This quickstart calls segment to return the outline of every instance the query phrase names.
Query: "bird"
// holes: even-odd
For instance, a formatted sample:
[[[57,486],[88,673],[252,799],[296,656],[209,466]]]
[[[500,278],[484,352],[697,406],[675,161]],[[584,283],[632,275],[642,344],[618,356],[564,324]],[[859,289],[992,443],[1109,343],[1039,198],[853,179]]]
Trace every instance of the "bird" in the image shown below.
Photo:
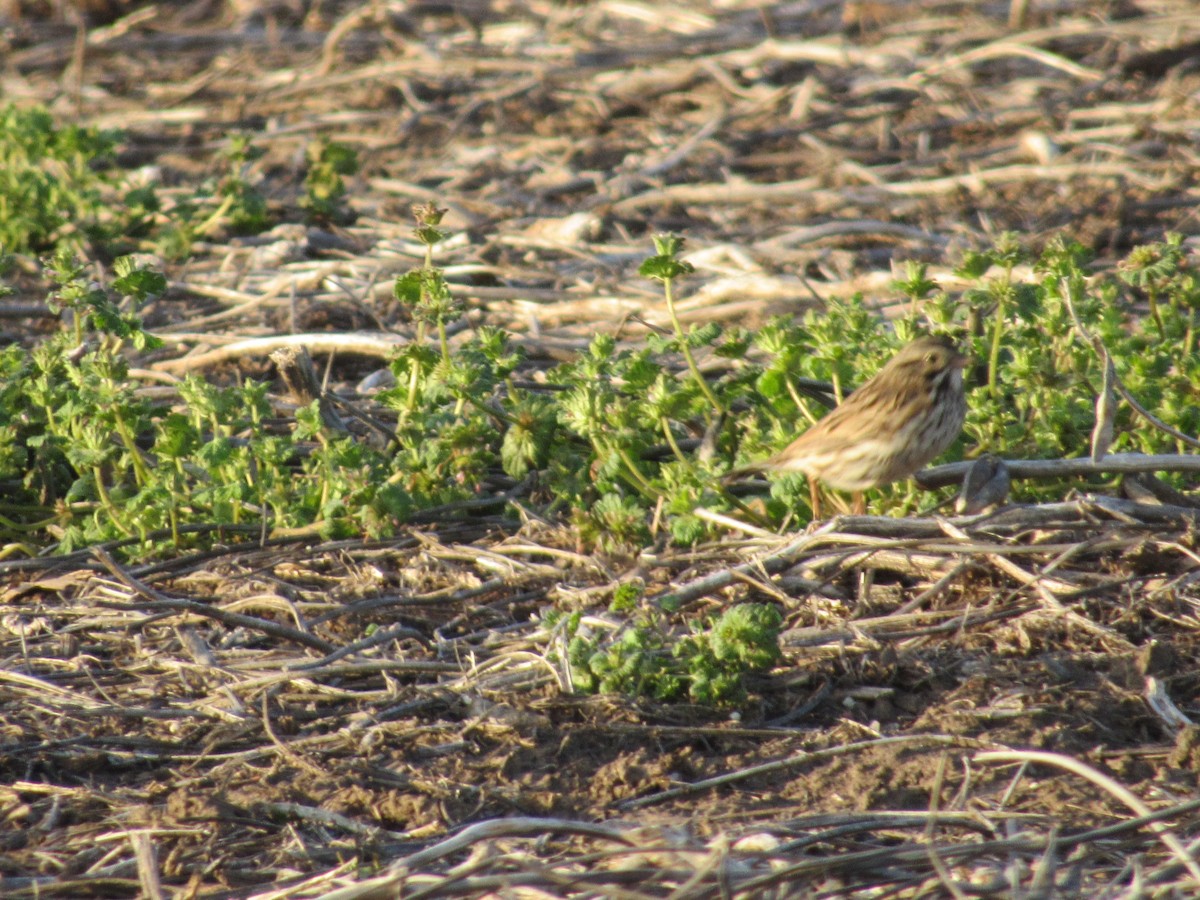
[[[802,472],[808,477],[814,518],[820,517],[817,479],[834,488],[854,492],[854,513],[866,512],[862,491],[908,477],[946,450],[962,430],[967,408],[962,372],[970,360],[946,337],[925,335],[907,344],[874,376],[775,456],[727,473],[725,482],[750,474]]]

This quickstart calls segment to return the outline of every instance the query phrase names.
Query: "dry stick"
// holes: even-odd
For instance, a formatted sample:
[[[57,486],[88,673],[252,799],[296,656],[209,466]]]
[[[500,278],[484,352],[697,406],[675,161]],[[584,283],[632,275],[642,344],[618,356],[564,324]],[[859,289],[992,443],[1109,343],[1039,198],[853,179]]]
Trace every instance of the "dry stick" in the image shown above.
[[[901,630],[868,630],[862,626],[868,622],[890,622],[895,616],[891,615],[869,620],[859,620],[842,629],[829,630],[813,627],[795,629],[783,632],[779,637],[785,649],[818,646],[835,643],[847,644],[864,637],[878,643],[884,641],[901,641],[951,632],[960,632],[968,628],[1019,617],[1038,609],[1038,605],[1030,601],[1023,604],[1005,603],[1002,608],[996,608],[998,604],[991,604],[977,612],[968,611],[938,624]]]
[[[340,880],[344,876],[350,876],[360,868],[361,860],[356,856],[352,855],[346,862],[332,869],[322,872],[299,883],[292,883],[281,889],[253,895],[252,900],[283,900],[305,896],[311,896],[312,889]]]
[[[680,855],[689,857],[684,865],[693,865],[690,873],[685,869],[666,870],[657,869],[667,877],[675,879],[675,883],[668,881],[664,886],[672,886],[671,894],[666,895],[669,899],[711,896],[711,885],[709,892],[702,892],[701,887],[714,873],[718,873],[713,881],[724,887],[728,879],[728,863],[730,851],[727,833],[721,832],[710,842],[706,852],[698,849],[685,850]],[[650,896],[634,894],[629,891],[622,900],[650,900]],[[702,853],[704,857],[695,863],[692,859]],[[722,892],[723,896],[728,896],[728,892]],[[653,852],[648,849],[640,852]],[[627,851],[624,856],[632,855]]]
[[[678,203],[682,205],[710,203],[717,204],[743,204],[772,201],[783,203],[793,200],[811,199],[818,194],[831,206],[845,202],[841,192],[821,190],[821,180],[813,176],[802,179],[772,184],[732,184],[720,183],[698,184],[681,184],[645,191],[614,203],[611,208],[614,213],[621,214],[633,213],[645,207]]]
[[[964,190],[980,193],[996,185],[1016,182],[1041,181],[1062,182],[1075,177],[1124,177],[1146,188],[1160,190],[1165,186],[1159,181],[1137,177],[1137,173],[1131,171],[1126,163],[1084,163],[1042,165],[1030,164],[1016,164],[937,178],[905,182],[894,181],[846,191],[845,195],[870,194],[878,191],[887,196],[896,195],[910,197],[943,195]]]
[[[663,176],[687,159],[698,145],[705,141],[715,133],[726,123],[726,111],[721,107],[716,115],[709,117],[697,131],[678,142],[671,151],[658,160],[648,163],[636,172],[619,175],[605,186],[605,199],[613,201],[632,195],[635,184],[648,182],[653,178]]]
[[[913,875],[896,871],[898,865],[928,863],[928,850],[925,846],[908,844],[901,846],[850,852],[835,856],[808,858],[787,864],[768,875],[751,878],[738,884],[740,895],[745,897],[762,896],[765,888],[778,886],[801,876],[813,877],[838,871],[848,874],[861,874],[863,870],[871,876],[870,889],[877,890],[881,878],[891,883],[913,879]],[[1015,838],[943,847],[940,852],[944,857],[957,859],[984,858],[997,855],[1001,852],[1037,852],[1043,848],[1040,842],[1022,835]]]
[[[135,858],[139,882],[143,896],[151,900],[164,900],[164,893],[160,875],[157,850],[151,839],[150,834],[140,829],[128,833]]]
[[[230,691],[248,691],[261,687],[293,682],[312,682],[320,678],[342,678],[391,672],[424,675],[440,675],[444,674],[459,675],[463,674],[463,665],[458,663],[431,661],[381,660],[361,663],[345,663],[323,667],[319,669],[298,671],[287,666],[277,673],[254,675],[242,681],[228,685]]]
[[[1097,635],[1113,643],[1124,652],[1133,651],[1133,645],[1111,629],[1090,619],[1064,606],[1057,598],[1054,591],[1049,589],[1045,576],[1056,570],[1070,558],[1087,549],[1088,544],[1094,545],[1100,542],[1093,538],[1079,543],[1073,547],[1069,547],[1048,563],[1034,582],[1028,582],[1042,598],[1044,606],[1084,630]],[[1102,589],[1123,583],[1126,579],[1116,579],[1093,587]],[[1083,589],[1063,593],[1072,593],[1078,596]]]
[[[1153,812],[1107,826],[1098,827],[1090,830],[1072,835],[1068,838],[1061,838],[1059,843],[1067,843],[1075,845],[1088,845],[1126,832],[1139,830],[1143,827],[1188,813],[1200,811],[1200,798],[1194,798]]]
[[[620,872],[582,872],[566,875],[559,874],[555,869],[570,866],[569,862],[545,864],[526,853],[519,856],[508,856],[507,861],[520,866],[518,871],[502,870],[476,876],[460,878],[458,870],[413,893],[405,893],[406,900],[429,900],[433,898],[523,896],[547,897],[616,896],[624,900],[656,900],[657,896],[637,892],[629,888],[620,888],[621,883],[639,886],[654,874],[665,885],[674,884],[682,875],[678,869],[655,868],[627,869]],[[479,861],[464,864],[464,867],[483,869],[487,863]],[[644,854],[650,851],[628,850],[626,856]],[[420,876],[419,881],[433,881],[432,876]],[[560,891],[552,895],[547,891],[557,887]],[[372,895],[370,900],[379,900],[378,895]],[[593,884],[596,890],[584,890]]]
[[[372,18],[384,16],[383,10],[374,4],[368,4],[354,10],[334,23],[327,33],[322,46],[320,63],[315,70],[316,76],[327,76],[331,74],[339,44],[348,33],[370,22]]]
[[[0,668],[0,683],[5,682],[16,684],[26,689],[43,704],[60,704],[65,708],[68,703],[77,707],[74,712],[93,709],[104,710],[108,704],[102,704],[89,697],[35,677]]]
[[[205,316],[188,318],[181,326],[191,332],[228,320],[245,321],[249,312],[279,299],[284,285],[279,285],[270,292],[255,294],[230,290],[222,287],[180,282],[172,282],[170,286],[172,290],[237,304],[219,311]],[[183,336],[176,333],[168,326],[155,332],[171,338]]]
[[[426,635],[411,627],[402,625],[378,631],[363,639],[341,647],[320,659],[290,667],[290,671],[302,672],[313,669],[322,668],[348,656],[377,645],[406,638],[416,641],[428,649],[433,649],[433,644]]]
[[[971,563],[966,560],[962,560],[919,594],[896,609],[891,615],[905,615],[916,611],[943,592],[960,576],[970,567]]]
[[[986,751],[976,754],[973,760],[978,763],[998,762],[1037,763],[1059,767],[1080,776],[1103,790],[1107,791],[1139,816],[1146,817],[1151,815],[1151,810],[1132,792],[1114,779],[1072,757],[1062,754],[1037,751],[1006,751]],[[1166,826],[1156,822],[1150,826],[1166,847],[1174,854],[1200,886],[1200,863],[1193,859],[1173,832]]]
[[[144,611],[148,612],[163,611],[189,612],[202,617],[212,619],[233,627],[242,627],[258,631],[316,649],[327,654],[333,653],[337,648],[329,642],[297,629],[259,618],[231,612],[191,599],[168,597],[135,578],[125,569],[102,547],[92,547],[92,552],[105,568],[135,593],[148,598],[146,602],[117,603],[108,601],[98,601],[97,605],[107,609]]]
[[[657,598],[660,603],[685,603],[761,573],[772,574],[795,564],[805,551],[822,544],[853,544],[855,549],[828,554],[840,569],[864,564],[873,560],[882,566],[924,574],[933,573],[940,576],[943,557],[915,551],[919,545],[918,539],[906,538],[895,539],[845,533],[835,530],[864,517],[844,520],[840,517],[829,521],[814,532],[804,535],[781,550],[737,567],[731,567],[707,576]],[[860,549],[865,544],[869,549]]]
[[[925,832],[930,862],[941,884],[957,900],[966,900],[965,894],[952,879],[943,859],[938,852],[934,836],[935,827],[938,823],[938,809],[948,756],[943,752],[939,757],[933,784],[930,791],[929,816],[926,826]]]
[[[992,538],[1002,535],[1013,536],[1035,529],[1043,528],[1096,530],[1103,523],[1097,520],[1097,511],[1124,524],[1139,524],[1143,526],[1172,524],[1182,528],[1191,526],[1200,515],[1200,510],[1194,507],[1148,505],[1121,498],[1102,496],[1092,496],[1085,499],[1032,505],[1013,505],[982,515],[954,517],[950,521]],[[842,525],[868,535],[898,538],[931,538],[943,533],[941,519],[932,517],[901,519],[878,517],[851,517],[841,520]],[[969,467],[956,463],[938,469],[958,469],[950,478],[938,477],[939,486],[960,480]],[[1187,456],[1188,460],[1200,460],[1200,456]],[[1053,463],[1058,461],[1031,461]]]
[[[741,521],[729,516],[715,512],[703,507],[697,507],[692,512],[700,519],[737,531],[741,531],[753,537],[771,539],[778,537],[775,533]]]
[[[812,533],[804,535],[778,551],[756,560],[723,570],[652,599],[660,605],[682,604],[700,598],[729,586],[739,579],[735,572],[752,577],[761,570],[772,574],[788,567],[813,544],[818,541],[837,524],[837,520],[833,520]]]
[[[354,819],[338,813],[293,802],[276,802],[261,803],[262,810],[286,818],[299,819],[315,823],[320,826],[364,838],[373,842],[377,842],[384,837],[399,841],[412,840],[414,836],[410,833],[392,831],[373,825],[365,825]],[[328,772],[322,772],[322,779],[328,778]]]
[[[380,595],[352,603],[337,606],[330,610],[310,619],[310,625],[316,626],[345,617],[383,609],[391,607],[440,604],[447,606],[493,592],[508,585],[508,580],[501,578],[495,578],[475,586],[457,591],[443,589],[424,594],[404,595]]]
[[[894,550],[881,547],[872,547],[867,549],[845,551],[824,556],[814,556],[807,564],[816,570],[829,558],[836,562],[838,574],[858,568],[879,569],[936,578],[941,576],[948,567],[949,560],[933,553],[922,553],[907,549]]]
[[[779,850],[802,849],[812,844],[824,842],[827,838],[882,829],[909,828],[926,828],[931,818],[940,826],[951,826],[992,838],[1000,832],[983,811],[960,812],[941,810],[936,812],[913,810],[875,810],[860,812],[847,811],[810,814],[796,817],[775,824],[772,830],[789,834],[803,833],[805,837],[798,837],[780,846]],[[1015,813],[1010,819],[1019,821],[1023,814]],[[1025,814],[1034,819],[1036,814]]]
[[[1003,572],[1025,585],[1043,585],[1052,593],[1072,594],[1079,590],[1078,586],[1070,582],[1049,578],[1049,568],[1038,574],[1028,572],[1000,553],[995,552],[991,547],[984,551],[985,558]],[[968,536],[949,522],[943,522],[943,527],[950,536],[965,541],[971,541]]]
[[[29,570],[59,569],[68,566],[92,569],[96,567],[92,559],[96,547],[111,550],[142,543],[145,539],[149,541],[168,539],[174,537],[170,528],[163,528],[140,535],[111,541],[62,555],[22,559],[0,560],[0,573]],[[258,534],[259,525],[205,524],[180,525],[177,529],[177,534]],[[142,567],[143,573],[173,567],[176,561],[165,562]],[[234,551],[224,549],[219,551],[193,554],[192,559],[225,555]],[[277,540],[268,543],[281,544],[291,541]]]
[[[836,824],[824,816],[803,817],[785,822],[790,834],[804,829],[810,832],[804,837],[788,841],[780,845],[773,854],[777,860],[785,854],[803,850],[816,844],[827,844],[838,839],[885,829],[891,832],[902,829],[924,828],[929,820],[935,818],[937,826],[950,827],[973,831],[988,838],[994,838],[998,830],[982,814],[970,813],[940,812],[936,814],[918,810],[906,811],[885,811],[857,816],[841,824]]]
[[[482,841],[515,836],[531,836],[540,838],[549,833],[560,833],[613,841],[631,847],[637,847],[637,842],[620,828],[564,819],[533,817],[513,817],[482,822],[468,827],[456,835],[401,859],[391,865],[388,871],[398,873],[415,870]],[[323,900],[334,900],[328,894]]]
[[[748,767],[718,776],[668,789],[657,793],[621,802],[616,806],[623,810],[633,810],[674,798],[745,780],[760,775],[783,771],[799,765],[829,759],[863,750],[890,745],[927,743],[932,746],[965,747],[977,747],[988,742],[958,736],[934,734],[915,734],[873,739],[820,750],[802,752],[784,759]]]
[[[791,229],[768,239],[761,240],[752,245],[756,251],[767,251],[788,248],[846,235],[859,236],[865,235],[898,238],[915,242],[945,246],[950,238],[932,233],[922,228],[870,219],[842,220]]]
[[[173,372],[181,372],[227,362],[251,355],[264,355],[284,347],[305,346],[313,351],[324,353],[331,352],[388,358],[398,349],[411,343],[410,339],[399,336],[377,333],[306,333],[239,340],[208,352],[155,363],[152,368]]]
[[[261,706],[263,730],[278,753],[299,769],[308,772],[319,780],[325,778],[327,773],[301,756],[279,739],[271,725],[269,711],[269,699],[272,692],[266,690],[261,697]]]
[[[714,55],[712,59],[716,63],[735,68],[753,67],[765,64],[788,62],[816,63],[852,69],[862,68],[885,71],[892,68],[894,57],[878,48],[866,48],[858,47],[840,40],[780,40],[769,38],[746,49],[737,49]]]
[[[924,862],[928,857],[924,847],[901,847],[844,854],[831,860],[811,859],[790,865],[768,876],[752,879],[739,885],[740,890],[747,892],[767,886],[791,875],[797,875],[835,865],[844,868],[854,864],[880,862],[895,866],[905,862]],[[1200,809],[1200,797],[1146,815],[1068,836],[1057,836],[1056,841],[1061,848],[1090,845],[1104,839],[1109,838]],[[974,845],[960,845],[940,848],[942,856],[957,859],[993,856],[1005,851],[1012,853],[1020,851],[1037,852],[1044,851],[1046,845],[1022,836],[986,842]]]
[[[778,872],[744,881],[737,886],[741,892],[776,884],[781,878],[815,871],[825,866],[878,862],[896,865],[908,862],[917,863],[928,859],[927,848],[910,847],[868,851],[827,859],[809,859]],[[1059,848],[1085,845],[1140,829],[1145,826],[1192,812],[1200,808],[1200,799],[1195,799],[1136,818],[1057,839]],[[940,848],[941,855],[958,859],[970,856],[987,856],[1007,852],[1044,852],[1046,844],[1022,836],[974,845],[962,845]],[[397,886],[393,876],[385,876],[322,895],[319,900],[359,900],[379,895],[375,891]],[[289,895],[285,891],[256,895],[261,900],[278,900]],[[331,879],[331,871],[306,884],[312,884]],[[445,852],[455,852],[464,846],[459,844]],[[448,841],[455,841],[464,836],[464,832]],[[879,827],[893,823],[885,821]],[[904,813],[911,817],[919,814]]]
[[[1163,471],[1200,472],[1200,454],[1158,454],[1121,453],[1106,455],[1099,463],[1087,458],[1072,458],[1052,460],[1003,460],[1012,478],[1051,479],[1080,475],[1134,473]],[[961,482],[973,463],[966,461],[926,468],[914,476],[921,487],[929,489]],[[1182,436],[1187,441],[1195,441]]]
[[[894,871],[895,867],[907,863],[914,864],[928,862],[928,850],[924,846],[905,845],[900,847],[843,853],[839,856],[810,858],[786,865],[766,876],[755,877],[737,884],[742,896],[758,896],[755,892],[791,877],[833,870],[852,871],[877,864],[887,866],[884,872],[893,881],[900,877]],[[972,859],[993,858],[1002,853],[1044,853],[1047,843],[1018,834],[1018,837],[940,847],[942,857],[964,862]],[[1089,843],[1093,835],[1100,836],[1109,829],[1099,829],[1069,838],[1055,836],[1059,847],[1069,847]],[[1153,818],[1133,820],[1111,828],[1129,830],[1129,823],[1136,822],[1138,826],[1167,817],[1157,816]],[[1180,806],[1168,811],[1173,816]]]
[[[1002,39],[941,60],[911,76],[909,80],[920,82],[932,75],[948,69],[967,66],[974,63],[1010,56],[1024,57],[1084,81],[1098,81],[1104,77],[1100,72],[1079,65],[1057,54],[1034,47],[1007,37]]]
[[[757,579],[738,571],[731,571],[735,578],[750,587],[774,599],[785,607],[792,602],[793,598],[773,585],[761,579]]]
[[[488,872],[496,866],[497,857],[489,853],[475,853],[463,862],[450,868],[442,877],[420,874],[407,878],[398,887],[407,888],[412,892],[398,891],[395,896],[403,896],[408,900],[427,900],[434,897],[496,896],[507,891],[518,896],[519,887],[532,884],[540,886],[550,878],[541,859],[531,858],[529,853],[504,852],[505,862],[513,864],[520,860],[518,873],[511,870],[517,866],[511,864],[501,876]],[[574,861],[570,856],[559,860],[559,865],[571,866]],[[616,854],[625,855],[638,851],[622,850]],[[538,892],[536,896],[545,896],[543,892]],[[493,886],[497,891],[488,890]]]

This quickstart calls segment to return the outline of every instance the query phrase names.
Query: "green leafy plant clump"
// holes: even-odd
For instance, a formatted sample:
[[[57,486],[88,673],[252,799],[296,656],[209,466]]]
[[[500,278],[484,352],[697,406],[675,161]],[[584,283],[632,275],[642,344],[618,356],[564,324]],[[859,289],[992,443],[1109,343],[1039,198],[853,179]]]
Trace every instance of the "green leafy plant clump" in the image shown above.
[[[170,259],[186,259],[195,240],[224,232],[243,235],[260,233],[276,221],[250,170],[264,153],[247,134],[232,134],[218,158],[214,175],[190,190],[164,191],[151,177],[127,171],[118,165],[118,150],[126,137],[120,130],[61,124],[42,106],[0,106],[0,246],[12,253],[43,253],[59,249],[111,259],[123,253],[152,249]],[[347,207],[344,177],[358,171],[355,151],[337,142],[317,139],[307,149],[308,169],[299,203],[312,223],[345,225],[354,219]]]
[[[619,629],[615,634],[583,633],[578,615],[567,625],[573,633],[566,653],[575,687],[584,692],[621,693],[646,696],[665,702],[685,697],[703,705],[729,705],[745,700],[747,675],[767,672],[782,658],[778,640],[783,616],[775,606],[749,603],[736,605],[681,638],[673,641],[664,622],[650,618]]]
[[[310,145],[307,154],[308,170],[304,181],[305,195],[300,202],[310,220],[322,224],[346,225],[354,221],[354,215],[345,205],[347,190],[344,177],[357,173],[359,165],[356,153],[350,148],[340,143],[329,141],[321,141]]]
[[[72,125],[57,127],[52,116],[43,108],[23,108],[10,104],[0,109],[0,245],[10,252],[32,252],[50,250],[62,243],[80,250],[88,241],[106,245],[122,236],[144,234],[159,205],[153,189],[130,184],[114,161],[119,132]]]

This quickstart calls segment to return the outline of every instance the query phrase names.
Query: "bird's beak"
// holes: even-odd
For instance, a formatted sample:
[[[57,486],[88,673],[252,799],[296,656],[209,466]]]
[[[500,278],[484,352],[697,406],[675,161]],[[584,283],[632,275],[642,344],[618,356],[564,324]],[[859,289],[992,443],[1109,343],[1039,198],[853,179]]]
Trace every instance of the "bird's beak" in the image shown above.
[[[951,364],[951,368],[962,369],[967,368],[971,363],[971,358],[965,354],[957,353]]]

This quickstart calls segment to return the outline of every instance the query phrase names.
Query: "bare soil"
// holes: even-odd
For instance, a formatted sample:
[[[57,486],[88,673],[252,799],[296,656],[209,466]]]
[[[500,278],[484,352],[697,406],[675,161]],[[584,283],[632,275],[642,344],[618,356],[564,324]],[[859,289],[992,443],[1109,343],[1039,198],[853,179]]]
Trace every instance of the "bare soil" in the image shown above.
[[[1062,505],[1012,510],[956,533],[932,521],[841,517],[818,539],[743,540],[633,559],[581,556],[567,526],[478,510],[418,520],[387,545],[287,539],[132,567],[91,555],[28,561],[13,547],[0,562],[0,889],[3,897],[732,896],[1195,896],[1200,740],[1182,717],[1200,714],[1196,508],[1065,497]],[[0,100],[47,103],[62,119],[125,128],[121,159],[179,195],[214,174],[229,134],[247,131],[267,153],[250,170],[281,225],[260,238],[216,234],[185,263],[162,263],[173,284],[147,321],[169,344],[144,370],[272,378],[265,354],[210,355],[240,338],[302,333],[408,335],[409,325],[391,300],[391,278],[418,263],[408,207],[433,197],[463,238],[440,253],[474,325],[497,324],[519,335],[535,370],[577,351],[600,329],[634,341],[666,317],[659,298],[635,273],[653,232],[679,230],[701,252],[683,307],[689,319],[752,323],[858,292],[886,312],[894,260],[921,259],[950,288],[955,254],[1015,229],[1033,245],[1062,232],[1095,250],[1098,270],[1169,230],[1197,234],[1200,4],[1188,2],[880,3],[398,3],[294,2],[41,4],[0,2]],[[583,610],[603,624],[614,585],[635,575],[649,582],[648,601],[742,565],[728,584],[689,595],[682,614],[693,619],[745,598],[776,601],[785,612],[784,659],[735,711],[575,694],[561,662],[561,634],[540,624],[547,609]],[[364,168],[350,183],[354,224],[328,230],[300,225],[305,146],[324,134],[357,148]],[[332,379],[347,387],[380,365],[372,350],[337,354]],[[51,323],[7,315],[5,337],[28,342]],[[34,285],[32,259],[17,284]]]

